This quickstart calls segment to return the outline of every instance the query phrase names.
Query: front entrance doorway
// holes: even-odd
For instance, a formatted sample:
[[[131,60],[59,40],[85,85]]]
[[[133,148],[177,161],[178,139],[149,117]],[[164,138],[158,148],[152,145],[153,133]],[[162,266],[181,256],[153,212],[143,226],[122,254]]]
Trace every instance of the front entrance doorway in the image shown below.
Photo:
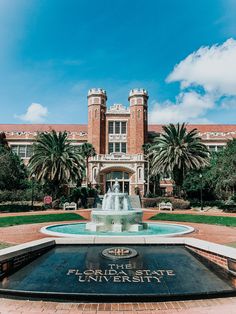
[[[113,171],[106,174],[106,193],[110,187],[111,188],[113,184],[114,184],[116,179],[117,179],[120,185],[120,191],[123,193],[128,193],[129,195],[129,189],[130,185],[129,180],[129,175],[127,172],[121,171]]]

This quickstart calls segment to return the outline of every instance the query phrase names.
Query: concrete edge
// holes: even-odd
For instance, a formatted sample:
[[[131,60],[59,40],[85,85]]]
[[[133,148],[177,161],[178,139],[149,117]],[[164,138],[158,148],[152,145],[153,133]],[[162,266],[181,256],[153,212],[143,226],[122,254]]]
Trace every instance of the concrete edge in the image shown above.
[[[104,237],[88,236],[90,237],[76,238],[46,238],[29,242],[0,250],[0,261],[6,260],[6,259],[26,253],[58,244],[72,245],[75,244],[77,245],[82,244],[105,244],[109,245],[116,244],[125,244],[129,245],[134,244],[162,244],[172,245],[176,244],[189,246],[216,254],[220,255],[236,260],[236,249],[222,245],[210,242],[203,240],[199,240],[194,238],[182,237],[175,238],[167,237],[169,238],[155,236],[146,238],[144,237],[139,237],[130,239],[126,237],[121,238],[119,237]]]
[[[38,240],[28,242],[10,247],[3,249],[0,250],[0,262],[6,259],[20,255],[25,253],[32,252],[36,250],[48,247],[56,244],[56,242],[54,238],[46,238]]]

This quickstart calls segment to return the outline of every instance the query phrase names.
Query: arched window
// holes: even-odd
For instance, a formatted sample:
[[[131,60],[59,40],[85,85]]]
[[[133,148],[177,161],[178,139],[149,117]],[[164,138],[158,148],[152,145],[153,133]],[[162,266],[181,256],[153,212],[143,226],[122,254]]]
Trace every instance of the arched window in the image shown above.
[[[142,178],[142,169],[140,168],[138,168],[138,180],[141,180]]]
[[[97,118],[98,114],[98,110],[96,108],[95,110],[95,118]]]
[[[93,178],[96,182],[97,172],[97,168],[93,168]]]

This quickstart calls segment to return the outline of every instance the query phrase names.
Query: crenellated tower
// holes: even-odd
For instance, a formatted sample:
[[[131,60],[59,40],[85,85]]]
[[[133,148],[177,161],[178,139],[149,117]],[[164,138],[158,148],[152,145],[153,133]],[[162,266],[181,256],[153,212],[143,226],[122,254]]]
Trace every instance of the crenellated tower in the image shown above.
[[[95,149],[97,154],[105,154],[106,140],[106,120],[105,116],[106,110],[106,102],[107,98],[105,90],[98,88],[93,88],[88,91],[88,97],[87,95],[88,101],[88,142],[92,144]]]
[[[134,154],[143,153],[142,145],[147,142],[147,128],[148,124],[147,117],[147,108],[148,94],[145,89],[132,89],[129,94],[129,98],[128,99],[130,103],[130,120],[129,153]]]

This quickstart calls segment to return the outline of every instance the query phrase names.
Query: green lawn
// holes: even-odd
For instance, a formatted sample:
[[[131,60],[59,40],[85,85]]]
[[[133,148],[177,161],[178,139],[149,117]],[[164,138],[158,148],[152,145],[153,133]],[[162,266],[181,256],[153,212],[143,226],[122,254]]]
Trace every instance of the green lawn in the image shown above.
[[[16,225],[27,224],[39,223],[48,222],[52,222],[76,220],[83,220],[85,219],[81,216],[77,214],[73,213],[63,213],[61,214],[55,214],[35,215],[20,216],[6,217],[0,217],[0,227],[4,227]]]
[[[160,220],[173,221],[188,222],[199,223],[212,224],[219,225],[236,227],[236,217],[213,216],[202,215],[184,214],[161,213],[158,213],[158,214],[151,218],[151,220]]]

